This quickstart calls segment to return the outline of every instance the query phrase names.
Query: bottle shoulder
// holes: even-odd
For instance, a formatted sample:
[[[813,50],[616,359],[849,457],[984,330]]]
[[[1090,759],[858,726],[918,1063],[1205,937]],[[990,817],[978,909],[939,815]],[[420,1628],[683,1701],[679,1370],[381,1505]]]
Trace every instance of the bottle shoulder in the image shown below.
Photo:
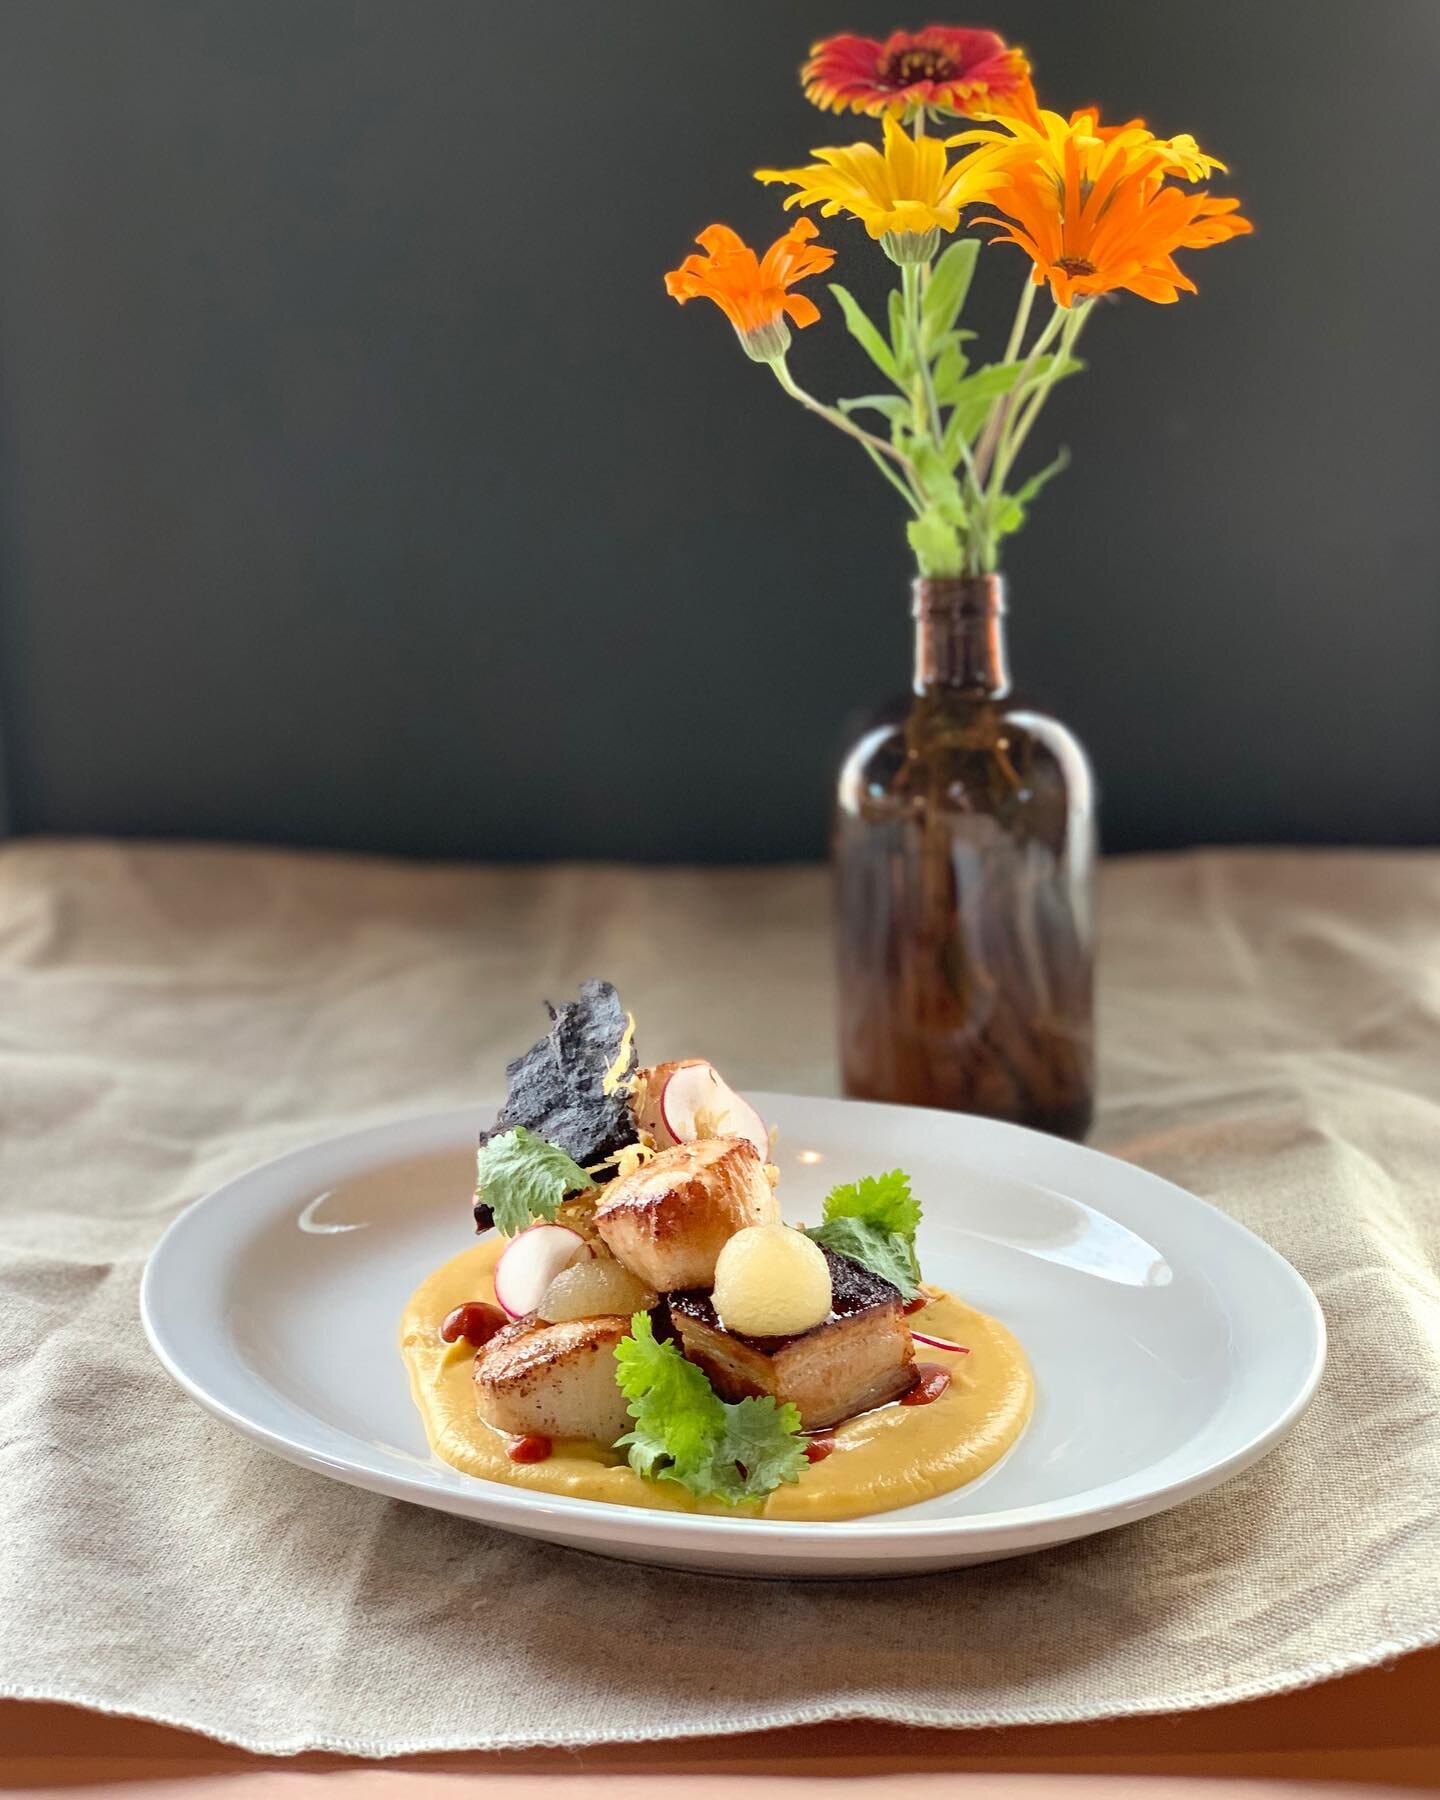
[[[931,805],[947,800],[961,810],[974,810],[983,798],[1005,796],[1009,804],[1060,803],[1077,812],[1089,812],[1093,805],[1093,781],[1087,757],[1077,737],[1063,722],[1029,704],[1022,695],[986,701],[910,696],[891,704],[865,722],[842,760],[838,797],[843,812],[860,813],[884,809],[887,799],[905,807],[922,795]]]

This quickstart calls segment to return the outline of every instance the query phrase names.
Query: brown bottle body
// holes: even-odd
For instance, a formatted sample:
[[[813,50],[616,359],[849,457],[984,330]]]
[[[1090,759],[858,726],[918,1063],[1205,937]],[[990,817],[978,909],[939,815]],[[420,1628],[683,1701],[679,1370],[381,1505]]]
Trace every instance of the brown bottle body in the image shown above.
[[[1095,838],[1093,782],[1083,750],[1064,725],[1017,702],[1011,693],[1004,645],[1004,592],[998,576],[971,581],[917,581],[915,595],[917,642],[915,692],[906,707],[864,732],[841,766],[833,842],[837,908],[841,1053],[847,1095],[960,1110],[1014,1121],[1070,1137],[1084,1137],[1094,1112],[1093,901]]]

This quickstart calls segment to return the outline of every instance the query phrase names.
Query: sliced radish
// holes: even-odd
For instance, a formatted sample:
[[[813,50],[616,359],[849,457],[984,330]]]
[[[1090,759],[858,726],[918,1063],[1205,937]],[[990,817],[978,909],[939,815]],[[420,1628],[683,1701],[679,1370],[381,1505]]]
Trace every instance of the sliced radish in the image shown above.
[[[959,1354],[970,1354],[970,1348],[950,1340],[918,1332],[911,1329],[911,1336],[915,1342],[931,1347]]]
[[[511,1318],[519,1318],[535,1311],[554,1277],[563,1269],[585,1256],[593,1254],[584,1238],[570,1228],[548,1223],[538,1223],[518,1234],[505,1249],[495,1266],[494,1283],[496,1300]]]
[[[720,1136],[737,1136],[748,1139],[762,1158],[769,1157],[769,1132],[760,1113],[721,1078],[713,1066],[704,1061],[684,1063],[671,1070],[660,1094],[660,1112],[665,1129],[676,1144]]]
[[[666,1127],[661,1110],[661,1096],[666,1083],[675,1072],[684,1067],[708,1067],[700,1059],[662,1063],[640,1071],[634,1107],[638,1129],[652,1136],[658,1148],[670,1148],[677,1142]]]

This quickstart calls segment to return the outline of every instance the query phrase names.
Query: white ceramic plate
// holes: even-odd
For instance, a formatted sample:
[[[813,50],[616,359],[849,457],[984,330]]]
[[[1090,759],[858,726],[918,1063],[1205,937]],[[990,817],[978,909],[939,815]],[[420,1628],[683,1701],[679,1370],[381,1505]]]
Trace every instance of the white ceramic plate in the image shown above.
[[[258,1168],[195,1204],[170,1226],[146,1268],[141,1307],[152,1346],[171,1375],[208,1410],[270,1450],[330,1477],[535,1537],[628,1559],[733,1574],[808,1576],[899,1574],[979,1562],[1046,1547],[1150,1515],[1206,1491],[1267,1453],[1294,1423],[1316,1387],[1324,1361],[1324,1320],[1306,1284],[1278,1254],[1221,1212],[1142,1169],[1040,1134],[962,1115],[821,1099],[752,1095],[779,1130],[780,1191],[790,1216],[814,1218],[830,1185],[900,1165],[909,1171],[925,1212],[919,1245],[926,1275],[1007,1322],[1030,1354],[1038,1387],[1035,1415],[1013,1451],[976,1483],[919,1505],[857,1521],[815,1524],[692,1516],[526,1492],[454,1471],[430,1455],[397,1347],[398,1317],[425,1274],[468,1245],[474,1137],[484,1106],[397,1122],[325,1141]]]

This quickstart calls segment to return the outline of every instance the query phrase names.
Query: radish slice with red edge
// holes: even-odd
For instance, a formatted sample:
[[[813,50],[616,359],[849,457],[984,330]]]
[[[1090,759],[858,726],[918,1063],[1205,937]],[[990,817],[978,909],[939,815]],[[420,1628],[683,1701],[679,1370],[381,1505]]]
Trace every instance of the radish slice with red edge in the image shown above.
[[[496,1299],[503,1310],[513,1319],[525,1316],[535,1311],[553,1279],[563,1269],[582,1258],[593,1254],[584,1238],[570,1228],[549,1223],[538,1223],[519,1233],[504,1250],[495,1267],[494,1282]]]
[[[714,1136],[736,1136],[748,1139],[762,1159],[769,1159],[769,1131],[757,1109],[729,1086],[710,1063],[701,1061],[681,1064],[671,1072],[660,1094],[660,1113],[666,1130],[677,1144]]]
[[[915,1342],[931,1347],[959,1354],[970,1354],[970,1348],[950,1340],[918,1332],[911,1329],[911,1336]]]

